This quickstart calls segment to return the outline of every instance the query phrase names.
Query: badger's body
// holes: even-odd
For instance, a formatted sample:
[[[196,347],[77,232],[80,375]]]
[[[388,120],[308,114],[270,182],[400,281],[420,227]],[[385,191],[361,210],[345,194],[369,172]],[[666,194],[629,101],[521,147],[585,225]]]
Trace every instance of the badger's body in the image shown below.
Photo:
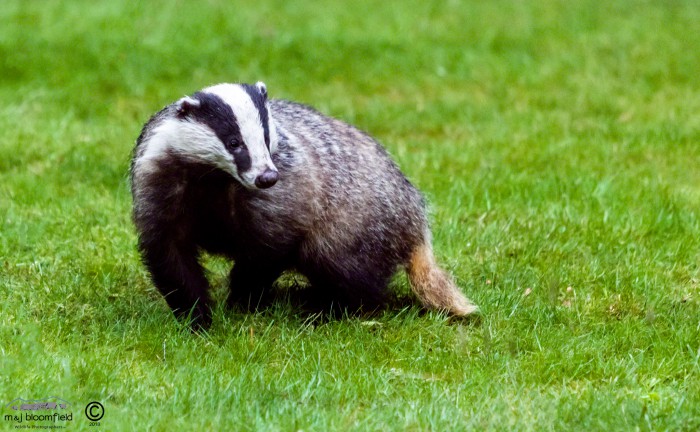
[[[445,310],[456,315],[466,315],[476,310],[434,262],[422,196],[404,176],[383,148],[372,138],[348,124],[327,117],[306,106],[282,100],[268,100],[264,84],[251,85],[223,84],[211,87],[164,108],[147,123],[137,141],[131,172],[135,222],[139,236],[139,245],[154,282],[178,316],[191,313],[196,326],[210,323],[208,284],[198,260],[201,251],[224,255],[236,261],[231,274],[229,304],[253,304],[283,271],[293,269],[306,276],[318,294],[350,308],[373,308],[383,303],[390,278],[401,267],[406,268],[414,291],[426,307]]]

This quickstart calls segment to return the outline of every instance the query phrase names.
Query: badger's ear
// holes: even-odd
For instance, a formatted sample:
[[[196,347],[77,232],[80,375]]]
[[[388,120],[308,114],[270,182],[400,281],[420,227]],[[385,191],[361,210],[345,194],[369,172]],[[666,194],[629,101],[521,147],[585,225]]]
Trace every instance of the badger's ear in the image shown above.
[[[257,81],[259,82],[256,82],[255,86],[265,99],[267,99],[268,93],[267,94],[267,89],[265,83],[261,81]]]
[[[201,103],[199,100],[186,96],[176,102],[175,104],[178,115],[182,116],[186,116],[195,109],[200,107]]]

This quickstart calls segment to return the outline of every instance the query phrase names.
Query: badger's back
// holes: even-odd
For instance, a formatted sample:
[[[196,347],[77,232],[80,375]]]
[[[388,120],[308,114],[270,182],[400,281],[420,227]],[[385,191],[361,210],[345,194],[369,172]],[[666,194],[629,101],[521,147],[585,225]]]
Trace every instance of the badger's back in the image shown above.
[[[315,223],[304,246],[313,253],[336,254],[341,258],[349,249],[367,250],[366,256],[375,259],[379,255],[384,255],[389,263],[405,260],[413,247],[425,239],[427,228],[423,199],[420,193],[405,177],[381,145],[367,134],[344,122],[326,116],[307,106],[283,100],[271,100],[271,111],[281,138],[279,159],[284,159],[286,154],[303,155],[305,166],[290,179],[292,183],[301,179],[311,184],[314,202],[319,213],[314,215]]]

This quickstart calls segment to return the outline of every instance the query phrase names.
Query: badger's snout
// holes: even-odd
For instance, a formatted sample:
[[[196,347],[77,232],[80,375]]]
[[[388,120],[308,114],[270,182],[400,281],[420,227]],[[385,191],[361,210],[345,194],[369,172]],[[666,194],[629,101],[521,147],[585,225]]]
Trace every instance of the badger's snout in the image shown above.
[[[261,189],[265,189],[270,187],[274,185],[278,180],[279,176],[278,171],[267,168],[263,173],[256,177],[255,182],[255,186]]]

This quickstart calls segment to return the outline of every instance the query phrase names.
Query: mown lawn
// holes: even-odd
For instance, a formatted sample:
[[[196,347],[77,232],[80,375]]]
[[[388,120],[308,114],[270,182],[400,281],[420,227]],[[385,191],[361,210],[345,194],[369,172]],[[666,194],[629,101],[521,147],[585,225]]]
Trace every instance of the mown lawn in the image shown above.
[[[0,401],[3,417],[11,400],[57,396],[73,403],[73,421],[35,423],[77,430],[602,430],[700,430],[700,8],[696,1],[476,1],[235,2],[127,2],[3,0],[0,12]],[[308,316],[283,300],[263,314],[235,314],[218,310],[210,333],[196,336],[177,324],[140,263],[131,219],[127,174],[132,144],[149,115],[175,99],[218,81],[266,81],[270,95],[305,102],[367,130],[384,143],[411,180],[423,190],[429,200],[437,255],[483,312],[481,323],[455,323],[436,313],[422,314],[417,308],[391,309],[376,318],[331,320]],[[228,265],[217,258],[206,261],[219,299],[223,294]],[[106,411],[98,426],[90,426],[83,410],[89,401],[101,401]],[[407,293],[405,278],[397,278],[396,291]],[[12,430],[14,423],[0,417],[0,427]]]

